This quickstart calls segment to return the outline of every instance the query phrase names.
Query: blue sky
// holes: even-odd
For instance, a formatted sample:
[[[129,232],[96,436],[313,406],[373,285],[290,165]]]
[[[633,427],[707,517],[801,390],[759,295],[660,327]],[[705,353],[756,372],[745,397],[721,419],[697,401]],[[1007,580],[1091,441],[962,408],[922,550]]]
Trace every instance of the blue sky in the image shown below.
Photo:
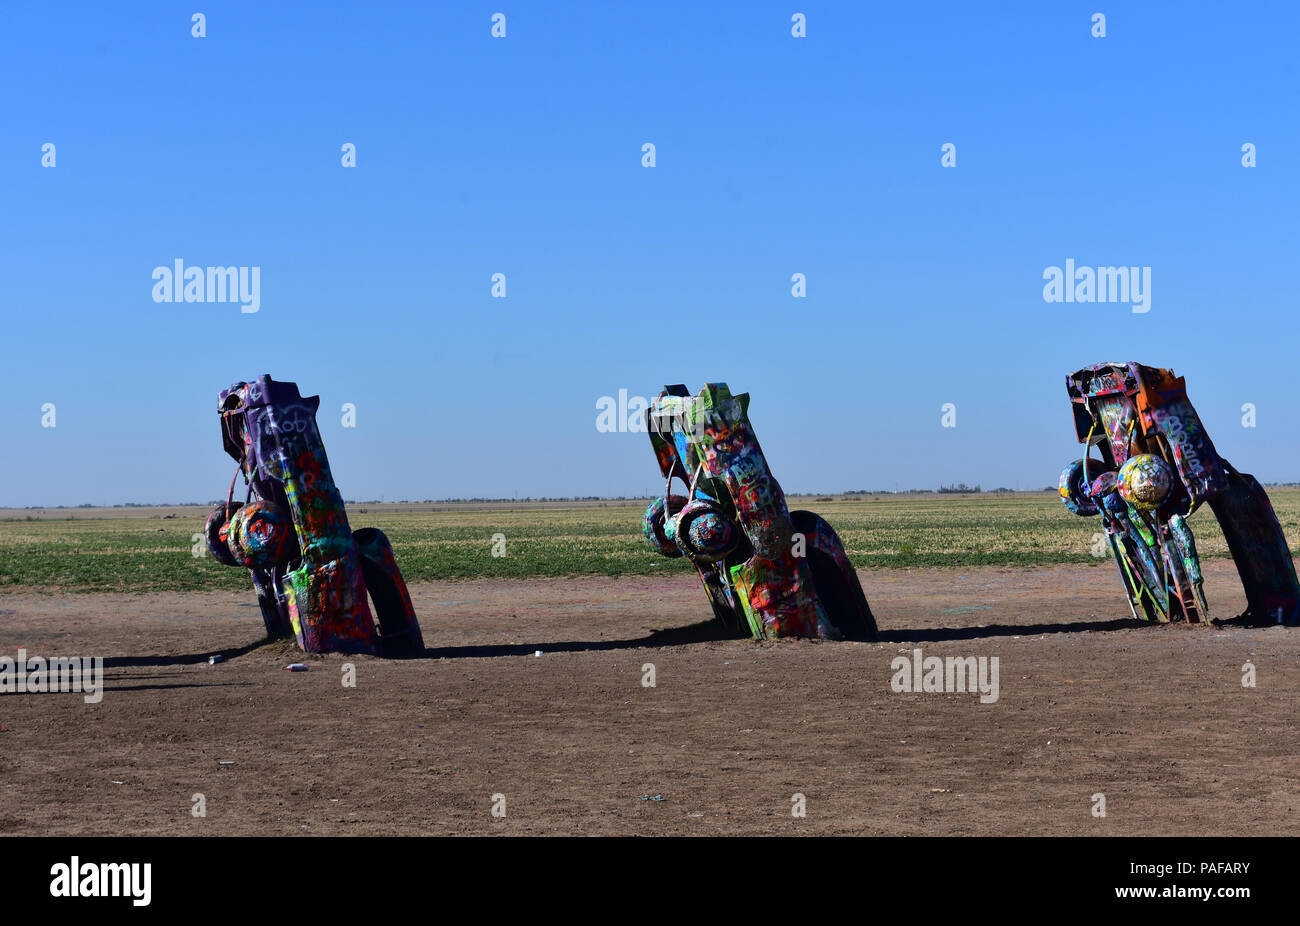
[[[601,396],[655,395],[664,383],[722,381],[752,394],[751,417],[771,465],[788,492],[941,485],[1046,487],[1078,452],[1063,384],[1066,372],[1097,361],[1132,359],[1177,370],[1223,456],[1266,481],[1300,480],[1300,416],[1296,409],[1300,96],[1294,4],[1056,3],[995,4],[657,3],[265,4],[261,3],[7,4],[0,14],[0,185],[6,388],[0,392],[0,506],[200,500],[222,496],[234,465],[222,452],[214,405],[221,387],[268,372],[322,397],[321,427],[339,485],[349,499],[609,495],[660,491],[646,436],[597,431],[596,405]],[[1151,309],[1044,302],[1042,272],[1070,258],[1080,265],[1151,266]],[[261,310],[245,315],[235,303],[154,303],[152,271],[179,258],[188,265],[261,267]],[[807,15],[807,38],[790,36],[793,12]],[[506,274],[507,299],[491,298],[492,274]],[[190,36],[194,11],[206,13],[207,37]],[[791,274],[806,274],[807,297],[791,297]],[[1093,12],[1106,13],[1106,38],[1091,36]],[[940,427],[943,403],[956,405],[956,428]],[[342,144],[356,145],[357,167],[340,166]],[[341,427],[342,403],[356,405],[356,428]],[[1256,404],[1257,427],[1241,427],[1244,402]],[[506,38],[489,35],[496,11],[506,14]],[[941,167],[943,144],[956,145],[957,167]],[[1242,144],[1256,145],[1257,167],[1242,167]],[[40,166],[44,143],[56,144],[56,167]],[[41,427],[44,403],[56,405],[56,427]],[[656,167],[642,167],[643,143],[656,145]]]

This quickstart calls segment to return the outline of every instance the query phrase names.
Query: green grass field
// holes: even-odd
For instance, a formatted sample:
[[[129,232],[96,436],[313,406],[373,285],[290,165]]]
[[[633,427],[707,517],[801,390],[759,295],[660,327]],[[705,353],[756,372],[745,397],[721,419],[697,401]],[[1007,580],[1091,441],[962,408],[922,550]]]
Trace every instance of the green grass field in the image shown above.
[[[464,505],[437,511],[350,508],[352,527],[379,526],[390,536],[407,581],[487,577],[656,574],[687,571],[684,559],[668,560],[650,551],[640,535],[640,504],[500,507]],[[791,500],[791,507],[811,508],[827,518],[843,538],[855,566],[892,567],[1109,563],[1089,555],[1098,520],[1070,515],[1053,493],[1010,495],[917,495]],[[247,573],[191,552],[207,511],[169,508],[172,518],[115,510],[65,512],[52,509],[34,519],[17,511],[0,520],[0,587],[26,587],[65,591],[156,591],[249,588]],[[1300,542],[1300,489],[1272,489],[1270,494],[1289,541]],[[1190,518],[1203,557],[1227,556],[1224,540],[1211,513],[1206,507]],[[504,534],[506,556],[492,556],[493,534]]]

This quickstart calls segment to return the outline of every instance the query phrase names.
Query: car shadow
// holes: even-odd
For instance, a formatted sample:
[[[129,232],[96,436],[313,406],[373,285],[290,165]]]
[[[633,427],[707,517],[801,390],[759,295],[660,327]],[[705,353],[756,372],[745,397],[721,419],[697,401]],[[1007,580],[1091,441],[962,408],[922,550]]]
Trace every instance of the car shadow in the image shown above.
[[[1035,624],[994,624],[971,627],[949,628],[930,628],[918,630],[880,630],[876,641],[908,643],[1023,636],[1070,633],[1101,632],[1148,627],[1151,623],[1130,618],[1099,621],[1039,623]]]
[[[624,650],[643,648],[653,648],[737,639],[713,619],[707,619],[687,626],[652,630],[646,637],[608,640],[570,641],[525,644],[471,645],[426,648],[423,652],[405,658],[447,659],[452,658],[489,658],[493,657],[531,655],[539,651],[550,654],[568,652]]]
[[[715,620],[709,619],[684,627],[653,631],[646,637],[617,640],[555,642],[536,644],[481,645],[426,648],[422,654],[406,658],[482,658],[530,655],[540,650],[544,653],[620,650],[659,647],[738,639],[724,630]],[[892,644],[981,639],[1068,633],[1101,632],[1148,627],[1148,622],[1128,618],[1102,621],[1062,622],[1010,625],[995,624],[972,627],[931,628],[911,630],[903,629],[885,629],[878,632],[875,642]]]
[[[740,639],[723,628],[717,620],[710,618],[685,626],[653,630],[645,636],[632,638],[427,647],[418,653],[391,656],[393,660],[488,658],[532,655],[540,650],[543,654],[614,651],[656,648]],[[1023,624],[993,624],[969,627],[943,627],[918,629],[882,628],[873,642],[891,644],[917,643],[1112,631],[1150,627],[1150,622],[1127,619]],[[220,655],[224,660],[233,660],[268,644],[282,641],[263,639],[244,646],[205,653],[132,657],[109,657],[104,659],[104,668],[134,668],[206,663],[211,655]]]
[[[222,661],[236,658],[275,641],[268,638],[264,638],[240,647],[222,649],[193,654],[138,656],[104,657],[103,662],[104,669],[121,668],[156,667],[207,663],[212,656],[220,656]]]

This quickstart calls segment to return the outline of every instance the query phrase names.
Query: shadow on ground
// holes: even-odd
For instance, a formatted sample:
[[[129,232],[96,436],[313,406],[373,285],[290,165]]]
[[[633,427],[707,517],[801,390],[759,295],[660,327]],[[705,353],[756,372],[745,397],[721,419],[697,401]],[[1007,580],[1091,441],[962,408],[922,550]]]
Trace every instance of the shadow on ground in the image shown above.
[[[734,639],[714,618],[681,627],[652,630],[648,635],[636,638],[535,643],[470,645],[425,648],[421,654],[399,658],[424,659],[489,658],[531,655],[539,650],[547,654],[592,651],[614,651],[696,644]],[[879,632],[876,642],[911,643],[969,640],[1002,637],[1038,636],[1049,634],[1100,632],[1147,627],[1147,622],[1130,619],[1101,621],[1037,623],[1033,624],[993,624],[980,626],[919,629],[884,629]],[[104,660],[104,668],[148,667],[205,663],[211,655],[220,655],[225,662],[266,647],[283,646],[290,641],[264,639],[245,646],[212,653],[131,657],[111,657]],[[291,656],[299,651],[292,649],[286,652]]]

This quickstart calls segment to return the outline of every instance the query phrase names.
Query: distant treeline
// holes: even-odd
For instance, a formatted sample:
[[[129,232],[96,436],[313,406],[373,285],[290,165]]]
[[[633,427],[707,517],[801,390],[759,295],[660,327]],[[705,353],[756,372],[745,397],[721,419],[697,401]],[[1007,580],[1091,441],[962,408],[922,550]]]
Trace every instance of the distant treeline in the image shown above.
[[[495,503],[525,502],[530,503],[577,502],[629,502],[646,500],[646,495],[620,496],[535,496],[513,497],[456,497],[437,499],[383,501],[379,500],[346,500],[344,504],[356,506],[393,504],[398,505],[418,504]],[[786,494],[804,496],[859,496],[937,494],[1015,494],[1019,492],[1056,492],[1057,486],[1049,485],[1039,489],[1016,489],[1001,487],[985,490],[978,484],[971,486],[963,482],[931,489],[926,488],[858,490],[824,493],[808,491],[790,492]],[[201,502],[128,503],[106,506],[85,503],[74,505],[44,505],[14,506],[9,510],[65,510],[98,508],[102,507],[147,508],[211,507],[225,502],[225,498]],[[1300,482],[1263,482],[1266,488],[1300,488]]]

